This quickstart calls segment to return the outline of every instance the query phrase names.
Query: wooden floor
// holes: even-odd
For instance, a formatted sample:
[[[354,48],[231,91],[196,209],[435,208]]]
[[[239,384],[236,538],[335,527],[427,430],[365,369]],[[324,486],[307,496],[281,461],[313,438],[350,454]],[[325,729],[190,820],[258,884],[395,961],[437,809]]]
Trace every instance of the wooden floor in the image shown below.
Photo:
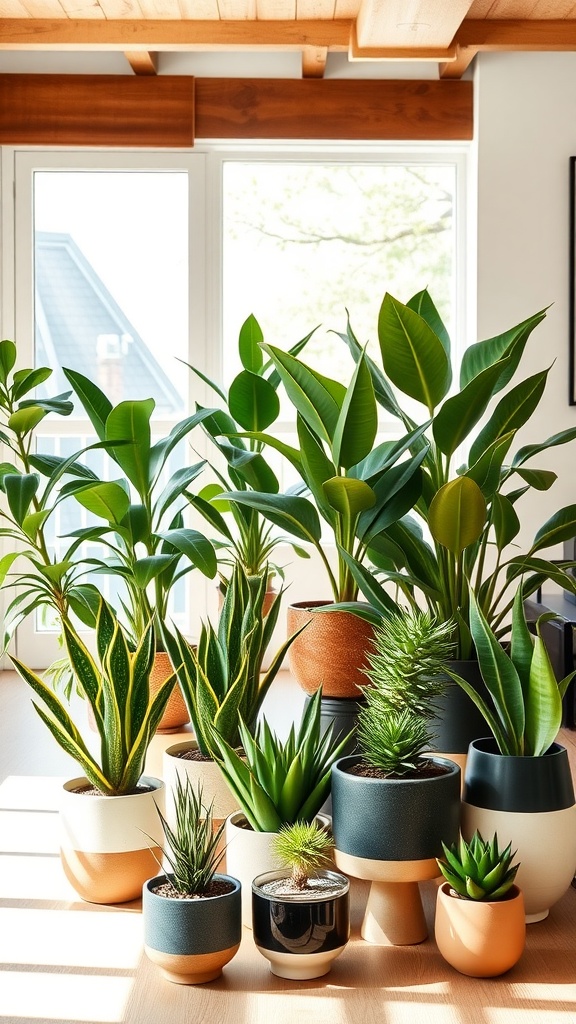
[[[526,952],[518,965],[502,978],[483,981],[465,978],[443,963],[432,937],[415,947],[374,947],[358,937],[367,889],[362,883],[353,882],[353,930],[351,942],[326,979],[296,983],[275,978],[254,947],[251,932],[245,929],[240,951],[218,982],[194,988],[166,983],[143,953],[140,903],[103,908],[80,902],[62,875],[58,858],[55,804],[61,779],[71,774],[71,762],[58,749],[33,710],[27,688],[9,672],[0,675],[0,882],[0,1024],[222,1024],[470,1024],[576,1024],[576,889],[571,889],[543,922],[529,926]],[[279,731],[302,705],[288,680],[282,679],[270,696],[269,713]],[[429,927],[433,930],[435,883],[422,885]],[[161,748],[175,737],[157,737],[148,770],[161,763]],[[564,731],[559,739],[568,746],[576,771],[576,734]]]

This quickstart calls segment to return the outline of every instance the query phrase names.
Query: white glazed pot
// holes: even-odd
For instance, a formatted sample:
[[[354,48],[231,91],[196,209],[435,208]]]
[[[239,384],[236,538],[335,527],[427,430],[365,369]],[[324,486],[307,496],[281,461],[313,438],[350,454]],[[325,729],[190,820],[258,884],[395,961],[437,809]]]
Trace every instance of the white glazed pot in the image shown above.
[[[201,785],[204,805],[208,806],[213,803],[213,820],[216,827],[238,808],[238,803],[231,791],[216,761],[200,761],[184,759],[176,755],[190,749],[199,749],[196,740],[187,740],[170,745],[163,754],[163,777],[166,787],[166,815],[170,824],[174,824],[174,795],[178,776],[183,784],[188,777],[195,790]]]
[[[148,788],[135,794],[119,796],[89,795],[73,791],[91,786],[83,776],[64,783],[60,805],[60,854],[64,872],[78,894],[86,901],[101,904],[121,903],[136,899],[141,895],[143,883],[159,871],[157,858],[161,859],[161,828],[158,809],[164,813],[164,782],[151,777],[143,776],[140,785]]]

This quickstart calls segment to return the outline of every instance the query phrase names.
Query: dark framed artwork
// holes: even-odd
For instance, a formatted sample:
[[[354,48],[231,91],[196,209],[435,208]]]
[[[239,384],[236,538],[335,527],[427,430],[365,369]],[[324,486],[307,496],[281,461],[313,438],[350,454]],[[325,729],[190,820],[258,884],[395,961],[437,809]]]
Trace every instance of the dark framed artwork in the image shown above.
[[[570,331],[569,340],[568,359],[569,401],[572,406],[576,406],[576,357],[575,353],[576,345],[576,225],[576,157],[570,157],[570,256],[569,260],[570,268],[569,307],[570,311],[569,324]]]

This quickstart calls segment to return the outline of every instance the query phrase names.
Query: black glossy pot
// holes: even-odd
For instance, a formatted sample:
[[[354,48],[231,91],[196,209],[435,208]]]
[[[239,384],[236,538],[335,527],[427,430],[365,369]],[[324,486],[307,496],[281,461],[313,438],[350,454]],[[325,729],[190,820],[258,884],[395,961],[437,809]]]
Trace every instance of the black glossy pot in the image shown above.
[[[573,806],[575,798],[567,751],[557,743],[552,744],[548,752],[540,757],[530,757],[501,755],[494,739],[485,737],[473,741],[470,745],[465,773],[463,798],[467,803],[494,810],[534,813],[560,810]]]
[[[305,893],[284,896],[266,890],[268,885],[286,877],[285,871],[272,871],[257,876],[252,883],[252,919],[254,940],[258,949],[269,960],[272,972],[281,977],[300,980],[318,977],[328,973],[333,960],[341,953],[349,938],[349,881],[344,875],[330,871],[321,872],[319,877],[332,883],[337,892],[328,894],[317,894],[312,898]]]
[[[470,742],[486,734],[486,723],[484,718],[465,692],[457,683],[450,681],[445,693],[435,701],[438,708],[438,714],[430,720],[430,727],[434,738],[430,748],[447,753],[467,754]],[[472,685],[477,692],[490,704],[490,699],[476,660],[468,661],[451,661],[450,668]]]

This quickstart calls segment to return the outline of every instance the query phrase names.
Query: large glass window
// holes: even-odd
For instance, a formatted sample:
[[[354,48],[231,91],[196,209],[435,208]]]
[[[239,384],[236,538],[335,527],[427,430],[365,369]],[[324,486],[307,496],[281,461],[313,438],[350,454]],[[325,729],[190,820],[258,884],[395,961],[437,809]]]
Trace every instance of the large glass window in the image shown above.
[[[371,149],[263,152],[262,147],[242,151],[207,146],[187,155],[89,152],[15,152],[15,294],[13,326],[22,365],[51,365],[55,375],[46,387],[52,393],[68,389],[61,367],[76,369],[100,385],[114,404],[127,398],[155,398],[154,426],[160,437],[198,401],[212,402],[215,396],[182,365],[187,361],[226,385],[237,371],[238,331],[250,312],[258,318],[268,342],[285,349],[319,326],[305,353],[310,364],[344,381],[352,374],[352,359],[337,332],[345,330],[347,311],[358,339],[375,350],[378,310],[385,290],[404,301],[423,286],[429,288],[454,337],[463,337],[464,154],[451,150],[399,152]],[[49,417],[42,426],[41,450],[56,455],[74,451],[92,438],[88,420]],[[194,633],[194,622],[212,600],[210,586],[195,572],[192,591],[176,593],[175,613],[182,627]],[[50,539],[56,552],[60,535],[74,528],[69,505],[52,524]],[[26,645],[44,643],[37,631],[47,625],[37,621],[21,632],[20,654],[26,656]],[[194,459],[205,451],[201,430],[177,457]],[[287,402],[277,429],[290,439],[294,421]],[[78,508],[78,526],[90,515]],[[396,427],[382,418],[383,434]]]

